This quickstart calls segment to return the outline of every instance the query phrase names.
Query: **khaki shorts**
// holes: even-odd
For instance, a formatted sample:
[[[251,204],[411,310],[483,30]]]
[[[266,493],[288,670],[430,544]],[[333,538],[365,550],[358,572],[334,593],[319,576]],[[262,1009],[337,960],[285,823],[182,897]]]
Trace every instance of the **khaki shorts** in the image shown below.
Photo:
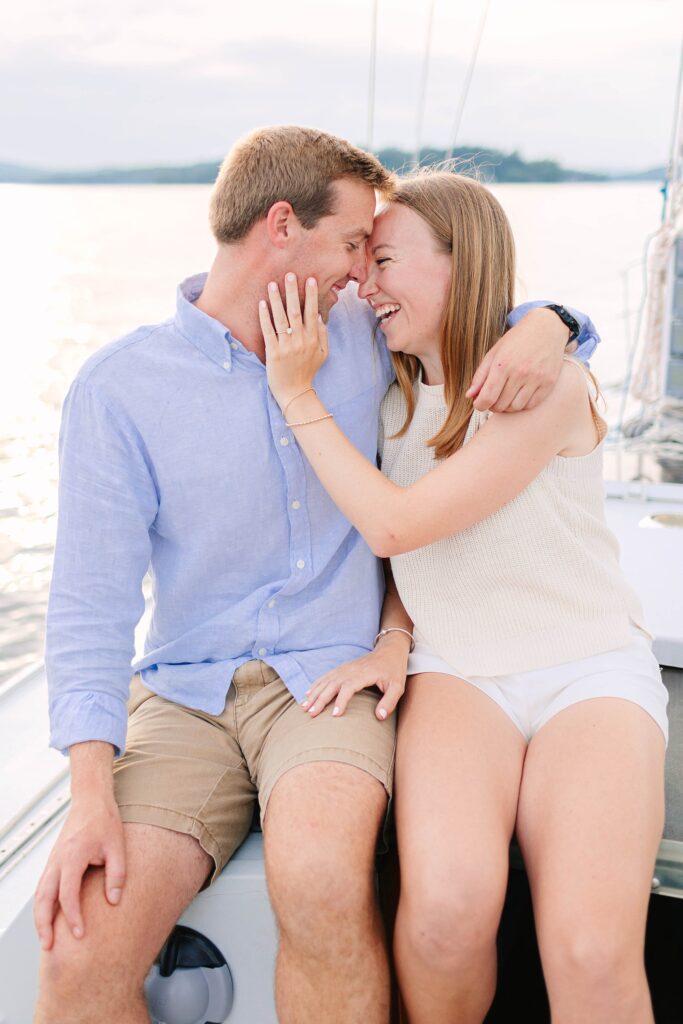
[[[318,716],[312,719],[298,704],[275,671],[261,661],[250,661],[237,668],[222,714],[216,716],[172,702],[148,691],[136,675],[131,688],[127,744],[124,755],[114,763],[114,791],[123,821],[156,825],[193,836],[214,861],[213,882],[250,830],[257,798],[263,823],[270,794],[277,780],[291,767],[319,761],[333,761],[358,767],[380,781],[391,798],[395,745],[395,716],[383,722],[374,716],[380,693],[366,689],[353,696],[343,716],[332,718],[332,703]]]

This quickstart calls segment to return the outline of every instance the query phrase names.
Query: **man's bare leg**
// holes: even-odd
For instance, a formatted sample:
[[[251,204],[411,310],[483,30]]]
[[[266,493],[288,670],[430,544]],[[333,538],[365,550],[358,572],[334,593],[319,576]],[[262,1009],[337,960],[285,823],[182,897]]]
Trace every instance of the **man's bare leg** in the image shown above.
[[[81,893],[85,927],[84,938],[75,939],[60,909],[55,922],[55,939],[51,951],[41,953],[39,994],[34,1024],[106,1024],[150,1024],[143,992],[143,982],[159,950],[181,914],[204,882],[212,865],[211,859],[193,837],[154,826],[124,823],[127,866],[127,877],[120,903],[114,907],[105,899],[103,868],[90,868],[84,878]]]
[[[386,810],[387,796],[381,783],[357,767],[331,762],[317,762],[292,768],[278,781],[268,803],[264,832],[267,879],[280,933],[276,978],[276,1000],[280,1024],[386,1024],[389,1016],[389,978],[384,932],[375,898],[374,863],[377,835]]]

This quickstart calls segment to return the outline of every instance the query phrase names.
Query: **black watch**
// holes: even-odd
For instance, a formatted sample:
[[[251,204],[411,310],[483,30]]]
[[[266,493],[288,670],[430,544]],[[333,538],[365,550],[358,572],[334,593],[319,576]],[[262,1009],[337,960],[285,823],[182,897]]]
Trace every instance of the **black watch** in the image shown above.
[[[553,311],[569,329],[570,333],[567,344],[577,339],[581,331],[581,327],[577,320],[569,313],[565,307],[555,304],[550,304],[545,307]]]

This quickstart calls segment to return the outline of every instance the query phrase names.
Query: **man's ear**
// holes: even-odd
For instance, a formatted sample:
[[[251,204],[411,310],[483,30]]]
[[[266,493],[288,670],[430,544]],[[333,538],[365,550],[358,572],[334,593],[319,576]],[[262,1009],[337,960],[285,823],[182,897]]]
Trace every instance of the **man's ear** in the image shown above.
[[[284,248],[291,243],[299,227],[299,222],[290,203],[283,200],[275,203],[271,206],[266,217],[266,226],[268,237],[272,244],[278,248]]]

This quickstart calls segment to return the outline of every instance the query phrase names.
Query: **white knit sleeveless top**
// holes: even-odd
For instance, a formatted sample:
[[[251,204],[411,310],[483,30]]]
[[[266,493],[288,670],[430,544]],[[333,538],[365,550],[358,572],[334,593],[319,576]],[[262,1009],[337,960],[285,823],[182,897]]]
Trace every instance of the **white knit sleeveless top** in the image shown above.
[[[519,495],[490,516],[467,529],[419,549],[391,558],[392,571],[404,606],[414,622],[414,636],[464,675],[503,675],[557,665],[623,646],[632,641],[632,623],[644,629],[640,602],[620,571],[618,542],[605,523],[601,441],[591,453],[576,457],[555,457]],[[409,486],[438,464],[426,443],[442,426],[447,412],[443,386],[428,387],[418,380],[415,384],[416,410],[407,433],[399,439],[390,438],[405,423],[405,402],[397,383],[392,386],[382,404],[382,470],[396,485]],[[473,413],[464,443],[486,422],[487,414]]]

